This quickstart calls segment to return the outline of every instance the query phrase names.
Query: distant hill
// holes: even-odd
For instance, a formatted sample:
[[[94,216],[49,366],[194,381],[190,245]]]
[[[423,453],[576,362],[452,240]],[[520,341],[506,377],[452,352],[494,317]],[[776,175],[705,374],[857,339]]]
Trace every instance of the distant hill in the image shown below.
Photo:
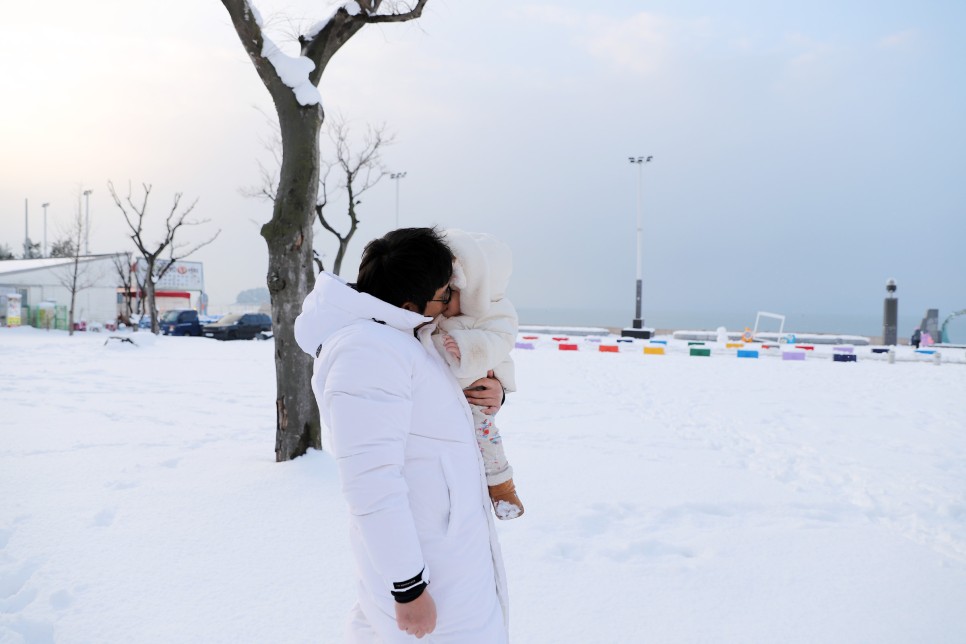
[[[236,303],[241,304],[266,305],[271,303],[270,294],[267,288],[264,287],[243,290],[236,296]]]

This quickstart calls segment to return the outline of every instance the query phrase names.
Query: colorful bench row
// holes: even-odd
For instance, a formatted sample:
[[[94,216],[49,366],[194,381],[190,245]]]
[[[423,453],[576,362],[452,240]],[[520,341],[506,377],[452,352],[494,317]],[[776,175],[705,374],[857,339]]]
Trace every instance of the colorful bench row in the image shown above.
[[[806,351],[814,350],[814,346],[808,345],[801,346],[797,345],[795,351],[782,351],[782,361],[804,361],[806,357]],[[857,362],[857,357],[853,352],[853,347],[833,347],[833,362]],[[704,346],[704,342],[689,342],[689,355],[697,357],[711,357],[711,348]],[[666,341],[652,341],[649,345],[643,348],[643,355],[666,355]],[[737,358],[750,359],[757,359],[761,356],[758,349],[738,349]],[[563,342],[563,338],[553,338],[558,342],[557,346],[559,351],[579,351],[579,344]],[[620,353],[620,347],[615,344],[598,344],[598,352],[615,353]],[[536,348],[534,342],[524,342],[516,341],[515,349],[532,350]],[[776,345],[761,345],[764,350],[775,350],[780,348]],[[526,340],[534,336],[524,336]],[[599,338],[593,341],[600,342]]]

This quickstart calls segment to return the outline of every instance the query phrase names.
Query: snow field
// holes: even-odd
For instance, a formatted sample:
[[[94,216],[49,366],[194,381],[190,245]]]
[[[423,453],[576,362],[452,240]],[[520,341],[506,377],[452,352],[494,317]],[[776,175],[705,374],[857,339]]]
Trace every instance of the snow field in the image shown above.
[[[510,582],[512,642],[955,642],[966,635],[966,409],[962,404],[966,373],[963,365],[863,360],[851,365],[816,359],[790,364],[779,359],[693,358],[670,342],[668,356],[641,356],[641,344],[614,353],[550,351],[552,340],[542,336],[535,351],[515,351],[519,389],[497,417],[527,514],[498,524]],[[0,642],[338,642],[354,590],[344,511],[334,466],[328,455],[317,451],[290,463],[275,464],[273,342],[226,342],[134,334],[142,347],[104,341],[104,337],[3,329],[0,333],[2,416],[0,443]]]

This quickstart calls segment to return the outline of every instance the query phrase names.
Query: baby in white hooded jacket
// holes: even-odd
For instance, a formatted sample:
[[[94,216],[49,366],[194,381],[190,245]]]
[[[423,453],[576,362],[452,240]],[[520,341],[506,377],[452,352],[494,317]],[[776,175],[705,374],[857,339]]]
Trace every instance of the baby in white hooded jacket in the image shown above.
[[[439,329],[433,337],[434,344],[464,388],[491,371],[507,392],[516,390],[513,363],[509,355],[515,344],[518,327],[518,317],[505,292],[512,269],[512,257],[508,246],[491,235],[451,229],[444,232],[444,239],[455,256],[451,298],[439,322]],[[471,405],[477,440],[483,457],[490,497],[497,517],[505,520],[520,517],[524,509],[515,489],[512,469],[505,455],[502,438],[491,416],[480,406]]]

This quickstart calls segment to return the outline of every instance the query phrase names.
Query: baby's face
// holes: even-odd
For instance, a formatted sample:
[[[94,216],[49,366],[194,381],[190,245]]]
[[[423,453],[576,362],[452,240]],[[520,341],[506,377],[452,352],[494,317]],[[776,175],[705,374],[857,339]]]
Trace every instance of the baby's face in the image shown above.
[[[443,316],[448,318],[460,315],[461,312],[460,307],[460,292],[454,288],[451,293],[451,298],[449,302],[445,307],[442,313]]]

